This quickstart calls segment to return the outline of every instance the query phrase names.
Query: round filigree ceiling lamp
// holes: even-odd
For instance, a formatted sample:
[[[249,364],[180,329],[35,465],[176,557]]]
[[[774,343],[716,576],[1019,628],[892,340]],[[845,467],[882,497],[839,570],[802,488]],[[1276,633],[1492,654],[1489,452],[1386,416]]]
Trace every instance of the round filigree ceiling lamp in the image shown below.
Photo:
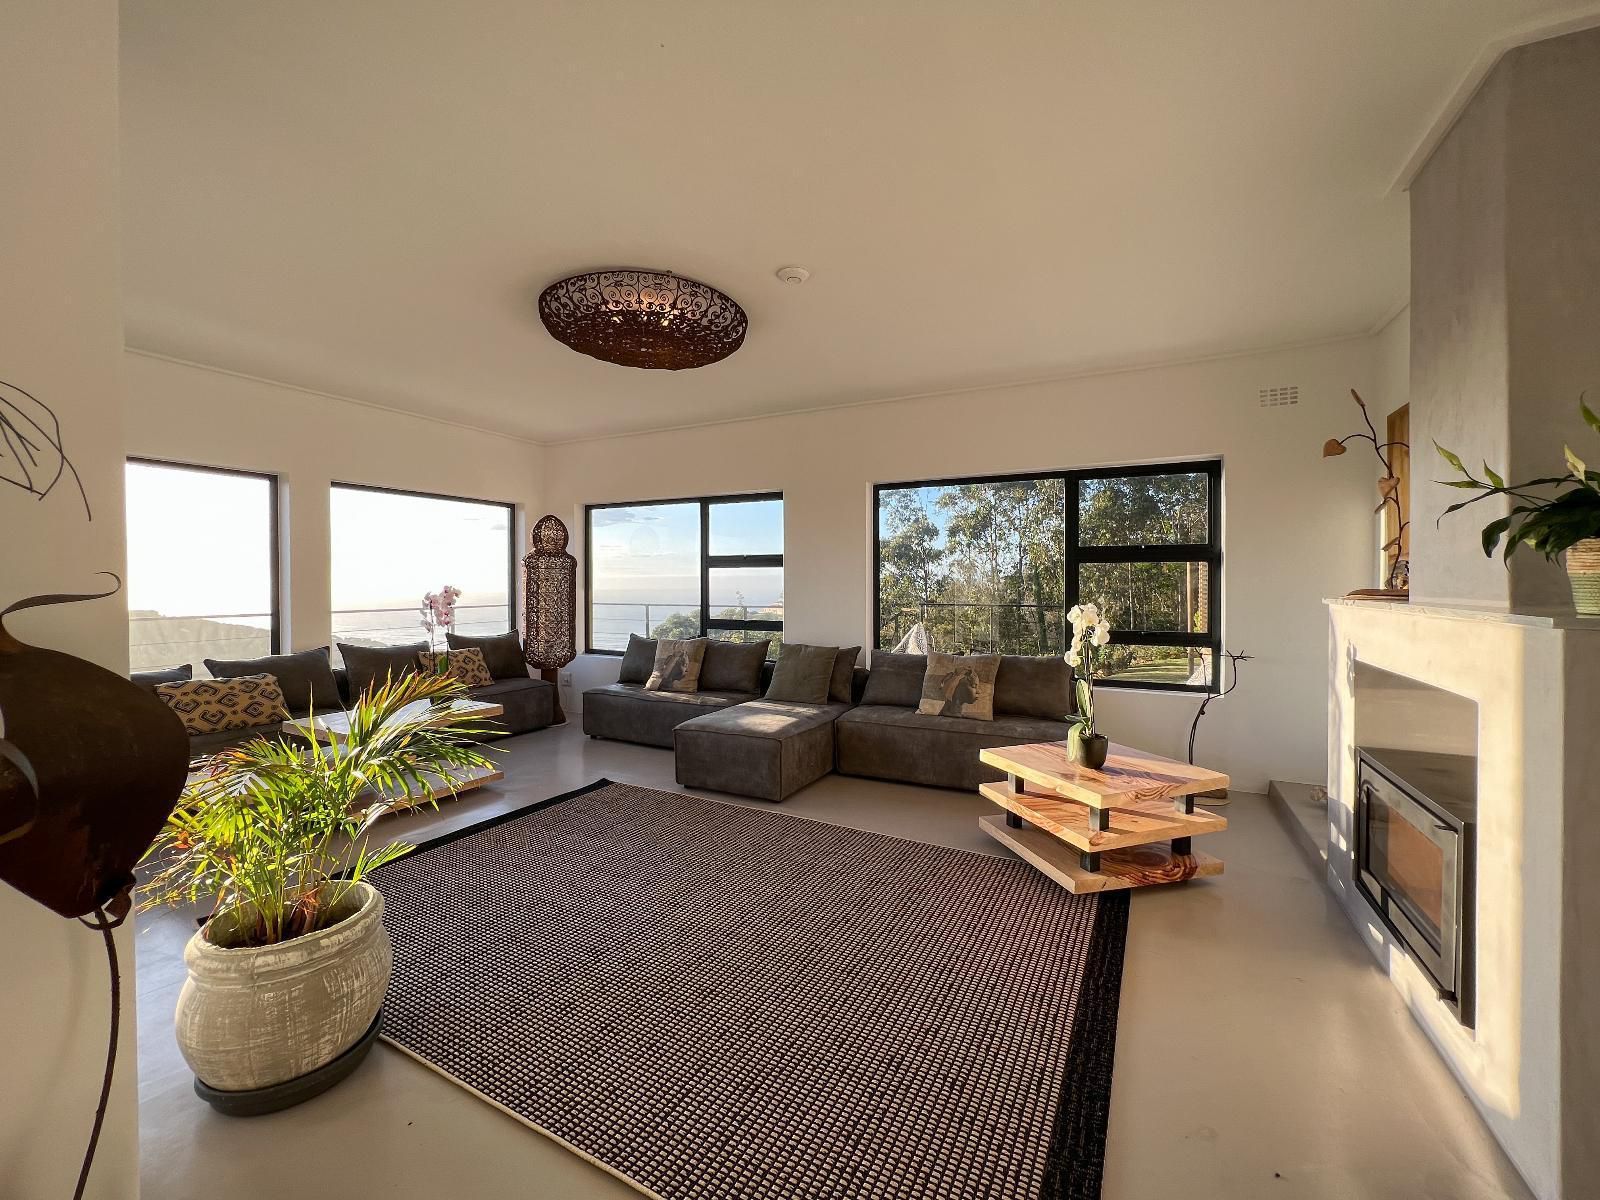
[[[743,345],[748,323],[744,309],[727,295],[705,284],[672,274],[631,269],[616,269],[573,276],[551,284],[539,295],[539,316],[552,337],[570,348],[605,362],[644,369],[678,370],[705,366],[728,357]]]

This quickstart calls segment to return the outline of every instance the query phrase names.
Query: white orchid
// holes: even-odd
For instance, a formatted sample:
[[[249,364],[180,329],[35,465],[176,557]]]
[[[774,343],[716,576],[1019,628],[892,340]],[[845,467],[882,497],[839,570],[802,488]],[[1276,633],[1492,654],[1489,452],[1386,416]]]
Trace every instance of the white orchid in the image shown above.
[[[1072,628],[1072,637],[1065,659],[1077,675],[1076,686],[1078,701],[1077,720],[1081,737],[1094,734],[1094,683],[1096,672],[1096,651],[1110,643],[1112,631],[1110,621],[1102,617],[1096,604],[1091,603],[1072,606],[1067,615]]]

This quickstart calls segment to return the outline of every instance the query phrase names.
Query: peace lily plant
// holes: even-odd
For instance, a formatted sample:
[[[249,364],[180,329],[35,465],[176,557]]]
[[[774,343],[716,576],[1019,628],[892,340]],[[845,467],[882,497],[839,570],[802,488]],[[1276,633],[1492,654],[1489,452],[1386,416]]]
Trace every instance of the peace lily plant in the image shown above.
[[[1104,765],[1109,746],[1108,738],[1096,731],[1094,684],[1099,650],[1110,643],[1111,625],[1100,613],[1096,604],[1074,605],[1067,614],[1074,633],[1065,659],[1074,670],[1078,712],[1075,717],[1075,727],[1068,739],[1069,758],[1097,770]]]
[[[1476,479],[1457,454],[1435,443],[1439,453],[1464,478],[1440,481],[1445,486],[1479,492],[1472,498],[1449,505],[1440,518],[1495,495],[1517,501],[1508,513],[1485,525],[1481,535],[1484,554],[1491,557],[1504,538],[1503,560],[1507,563],[1518,548],[1525,544],[1551,561],[1564,553],[1577,613],[1584,616],[1600,616],[1600,471],[1592,469],[1567,445],[1564,449],[1569,474],[1507,485],[1503,477],[1484,463],[1485,480]],[[1593,430],[1600,433],[1600,418],[1580,397],[1579,408],[1584,421]],[[1541,489],[1563,488],[1555,495],[1541,494]]]

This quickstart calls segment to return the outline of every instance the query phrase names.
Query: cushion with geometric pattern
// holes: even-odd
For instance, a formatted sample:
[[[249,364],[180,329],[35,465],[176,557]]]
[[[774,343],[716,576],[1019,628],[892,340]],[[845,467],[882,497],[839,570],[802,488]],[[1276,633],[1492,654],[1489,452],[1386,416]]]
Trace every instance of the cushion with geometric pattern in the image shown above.
[[[455,679],[468,689],[493,685],[494,680],[483,651],[477,646],[440,652],[425,651],[418,656],[419,665],[424,672],[431,673],[438,672]]]
[[[156,694],[179,716],[190,736],[266,726],[284,722],[288,716],[283,693],[275,676],[264,674],[223,679],[200,679],[157,685]]]

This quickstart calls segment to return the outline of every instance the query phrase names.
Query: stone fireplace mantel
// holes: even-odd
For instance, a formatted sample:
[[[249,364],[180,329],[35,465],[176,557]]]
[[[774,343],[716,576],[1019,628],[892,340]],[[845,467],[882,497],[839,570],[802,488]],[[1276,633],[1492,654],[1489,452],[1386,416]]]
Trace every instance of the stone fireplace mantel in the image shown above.
[[[1578,1197],[1600,1174],[1600,926],[1600,635],[1600,622],[1558,613],[1496,611],[1487,607],[1331,600],[1327,878],[1357,929],[1541,1200]],[[1354,885],[1353,841],[1356,806],[1356,747],[1362,738],[1408,749],[1477,755],[1478,798],[1475,895],[1476,1021],[1464,1027]],[[1397,687],[1371,681],[1397,676],[1408,682]]]

